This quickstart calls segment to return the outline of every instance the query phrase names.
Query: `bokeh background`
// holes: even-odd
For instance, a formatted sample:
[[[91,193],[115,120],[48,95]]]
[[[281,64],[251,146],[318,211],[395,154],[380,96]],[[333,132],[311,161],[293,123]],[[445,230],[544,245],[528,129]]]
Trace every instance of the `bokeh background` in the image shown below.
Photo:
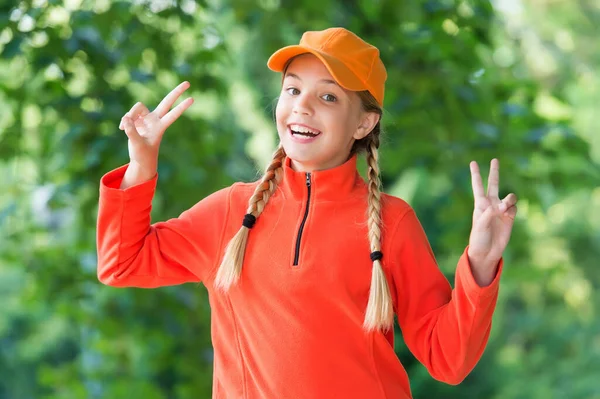
[[[506,265],[489,345],[479,365],[461,385],[452,387],[433,380],[407,350],[397,330],[396,351],[409,373],[415,398],[566,399],[600,398],[600,123],[600,3],[596,0],[413,0],[352,0],[58,1],[0,1],[0,399],[139,398],[210,398],[213,357],[209,329],[210,310],[203,285],[193,284],[150,290],[108,288],[96,279],[95,226],[100,176],[128,161],[126,136],[117,128],[121,117],[138,100],[152,108],[180,81],[189,80],[195,103],[166,133],[161,149],[158,186],[153,209],[153,221],[174,217],[211,192],[237,181],[256,179],[276,144],[273,112],[281,77],[265,68],[269,54],[282,46],[297,43],[303,31],[343,25],[380,48],[389,73],[381,155],[385,191],[402,197],[414,207],[425,228],[441,267],[452,283],[457,259],[467,243],[473,207],[468,162],[478,160],[486,177],[491,157],[501,159],[501,196],[514,192],[521,198],[513,236],[505,255]]]

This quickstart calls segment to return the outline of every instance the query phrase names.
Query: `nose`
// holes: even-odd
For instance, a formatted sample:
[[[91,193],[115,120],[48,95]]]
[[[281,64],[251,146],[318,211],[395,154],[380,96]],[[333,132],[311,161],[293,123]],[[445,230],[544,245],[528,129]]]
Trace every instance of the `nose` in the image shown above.
[[[295,114],[308,115],[312,115],[313,110],[309,94],[305,92],[298,95],[295,99],[293,109],[293,113]]]

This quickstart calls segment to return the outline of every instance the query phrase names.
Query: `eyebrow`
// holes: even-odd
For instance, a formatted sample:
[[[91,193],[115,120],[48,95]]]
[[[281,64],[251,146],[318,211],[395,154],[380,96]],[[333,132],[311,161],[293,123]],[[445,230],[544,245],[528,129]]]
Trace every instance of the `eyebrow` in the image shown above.
[[[329,79],[322,79],[318,82],[329,84],[333,84],[339,86],[339,84],[333,80]],[[286,76],[284,77],[292,77],[301,81],[303,80],[297,75],[293,73],[286,73]]]

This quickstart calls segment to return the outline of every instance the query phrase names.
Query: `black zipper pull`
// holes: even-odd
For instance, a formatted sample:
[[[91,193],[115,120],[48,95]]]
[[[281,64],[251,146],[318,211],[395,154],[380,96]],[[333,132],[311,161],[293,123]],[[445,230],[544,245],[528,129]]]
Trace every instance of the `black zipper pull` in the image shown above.
[[[307,187],[310,187],[311,185],[310,177],[310,173],[306,173],[306,183]]]

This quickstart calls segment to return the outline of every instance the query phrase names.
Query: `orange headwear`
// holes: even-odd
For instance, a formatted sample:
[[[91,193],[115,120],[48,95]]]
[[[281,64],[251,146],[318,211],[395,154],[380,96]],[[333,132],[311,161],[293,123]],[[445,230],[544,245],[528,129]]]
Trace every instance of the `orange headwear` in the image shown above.
[[[351,32],[343,28],[331,28],[321,31],[308,31],[303,34],[299,44],[285,47],[275,52],[269,59],[267,64],[270,69],[277,72],[282,72],[287,62],[293,57],[301,54],[310,53],[316,56],[322,61],[338,84],[346,89],[354,91],[368,90],[382,107],[383,106],[384,90],[387,73],[384,65],[379,56],[379,50]]]

